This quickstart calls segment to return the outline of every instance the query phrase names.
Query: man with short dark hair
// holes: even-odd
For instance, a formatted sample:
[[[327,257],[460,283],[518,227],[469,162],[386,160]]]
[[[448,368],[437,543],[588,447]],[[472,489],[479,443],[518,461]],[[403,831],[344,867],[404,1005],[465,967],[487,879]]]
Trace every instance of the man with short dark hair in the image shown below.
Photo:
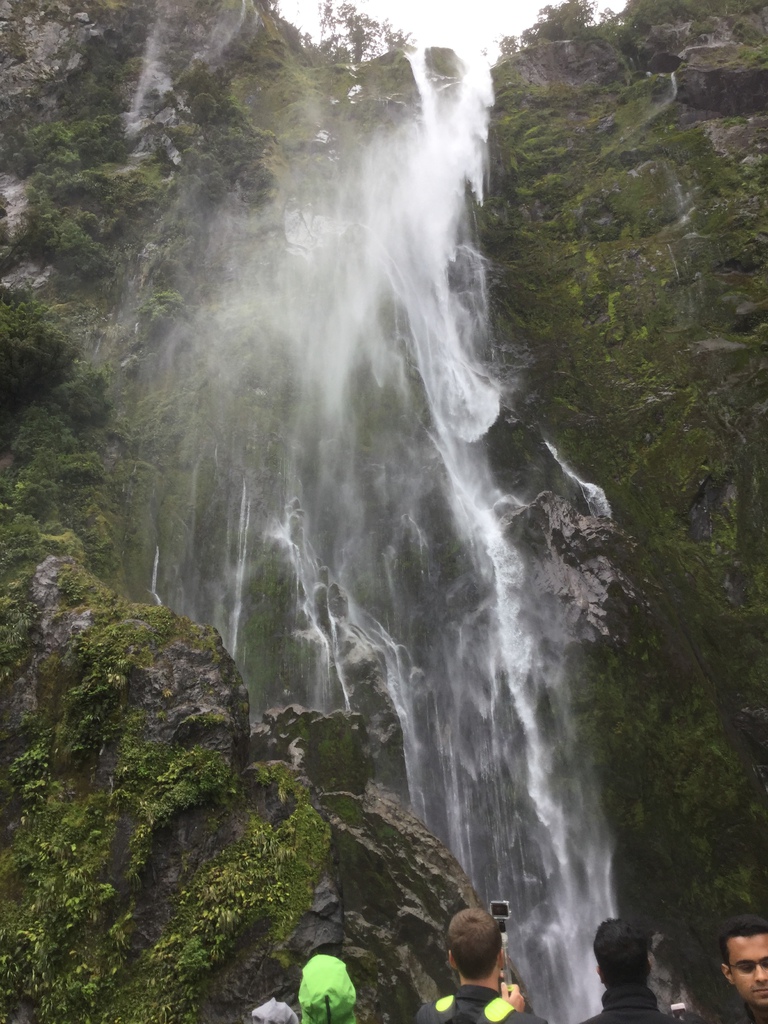
[[[719,937],[723,973],[744,1001],[747,1019],[755,1024],[768,1024],[768,921],[754,914],[744,914],[727,920],[722,927]]]
[[[597,972],[606,989],[602,998],[603,1012],[583,1024],[664,1024],[673,1020],[659,1010],[656,997],[647,984],[650,967],[648,934],[630,923],[620,919],[610,919],[601,923],[596,932],[593,948],[597,962]]]
[[[450,965],[459,973],[460,986],[456,994],[422,1006],[415,1017],[416,1024],[439,1024],[444,1021],[453,1021],[457,1024],[484,1024],[504,1021],[517,1011],[522,1012],[525,1008],[525,1001],[517,984],[509,988],[500,980],[504,964],[501,935],[497,922],[483,909],[471,908],[459,912],[451,920],[448,931],[448,957]],[[532,1015],[526,1015],[525,1024],[547,1024]]]

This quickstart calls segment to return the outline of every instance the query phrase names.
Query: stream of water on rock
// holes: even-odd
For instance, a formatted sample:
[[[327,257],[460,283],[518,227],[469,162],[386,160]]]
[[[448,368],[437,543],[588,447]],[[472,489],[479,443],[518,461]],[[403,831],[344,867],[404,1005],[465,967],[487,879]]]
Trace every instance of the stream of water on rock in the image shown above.
[[[484,898],[511,899],[510,947],[534,995],[537,1008],[561,1022],[583,1019],[599,1009],[599,988],[590,947],[595,925],[613,911],[609,847],[588,781],[582,779],[569,725],[568,697],[561,685],[560,651],[540,643],[527,617],[521,562],[504,537],[498,509],[505,507],[484,455],[481,439],[500,413],[500,393],[488,365],[489,343],[484,262],[472,242],[467,213],[466,185],[481,199],[492,88],[487,69],[469,70],[460,84],[429,75],[422,55],[412,60],[422,102],[418,122],[372,146],[356,178],[344,181],[334,214],[295,209],[287,213],[288,236],[304,260],[287,289],[285,329],[302,376],[304,413],[294,426],[295,494],[277,531],[295,568],[308,632],[314,634],[327,655],[315,701],[328,704],[329,666],[335,663],[347,703],[343,672],[334,652],[333,613],[322,624],[314,596],[336,580],[349,596],[349,619],[386,654],[388,686],[403,724],[411,798],[416,811],[456,854]]]

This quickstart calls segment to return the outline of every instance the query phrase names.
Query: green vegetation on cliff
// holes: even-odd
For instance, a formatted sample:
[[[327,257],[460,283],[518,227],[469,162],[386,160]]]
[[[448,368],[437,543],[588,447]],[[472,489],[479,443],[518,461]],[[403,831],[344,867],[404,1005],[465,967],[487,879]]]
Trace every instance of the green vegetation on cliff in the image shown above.
[[[668,76],[629,76],[609,86],[524,85],[511,58],[497,67],[490,193],[480,215],[483,246],[497,268],[493,302],[496,329],[530,354],[519,392],[526,392],[525,412],[581,474],[605,487],[619,525],[638,542],[633,562],[624,565],[646,598],[623,628],[629,641],[586,647],[572,662],[583,741],[592,752],[604,787],[604,805],[617,840],[616,863],[623,909],[648,913],[649,897],[670,934],[685,919],[708,948],[719,916],[767,904],[768,811],[764,787],[754,769],[764,755],[733,727],[741,708],[764,707],[768,648],[766,465],[763,443],[768,247],[768,193],[762,159],[753,157],[745,121],[686,123]]]
[[[763,764],[765,747],[734,727],[736,714],[764,707],[768,652],[768,461],[763,437],[768,333],[768,185],[759,127],[746,116],[699,124],[682,116],[672,80],[640,73],[651,26],[683,16],[703,33],[723,11],[716,0],[632,0],[623,15],[593,26],[590,0],[570,0],[546,11],[529,38],[537,43],[579,37],[613,41],[626,63],[610,86],[525,85],[512,61],[497,67],[490,193],[477,218],[493,271],[492,304],[498,348],[527,359],[519,410],[583,474],[605,486],[621,527],[639,542],[628,571],[648,601],[627,624],[627,643],[588,648],[571,661],[579,728],[603,782],[605,809],[615,833],[622,909],[643,909],[669,929],[686,920],[706,945],[716,916],[768,903],[766,800],[754,763]],[[334,64],[309,51],[268,12],[206,61],[193,34],[239,6],[190,4],[190,24],[166,39],[170,89],[148,97],[131,136],[121,116],[135,104],[150,18],[145,6],[104,2],[93,7],[108,29],[87,44],[74,71],[30,87],[29,99],[47,112],[39,122],[22,101],[3,124],[0,170],[23,180],[28,207],[20,228],[0,234],[0,271],[22,276],[0,299],[0,681],[4,699],[31,656],[30,574],[47,554],[69,554],[134,598],[147,597],[155,555],[161,550],[160,591],[187,571],[211,620],[229,621],[219,582],[235,563],[240,502],[246,466],[264,521],[283,508],[289,459],[280,426],[297,412],[297,394],[284,356],[278,316],[245,288],[222,294],[220,283],[249,273],[246,250],[266,265],[285,244],[284,213],[319,200],[338,174],[336,151],[399,115],[414,86],[402,52],[351,69],[356,39],[334,41]],[[270,919],[270,941],[281,939],[300,913],[327,848],[327,834],[303,791],[287,776],[260,776],[291,812],[275,827],[247,808],[241,780],[216,750],[146,741],[142,711],[127,706],[126,681],[179,641],[212,652],[213,636],[154,607],[125,604],[73,569],[61,581],[72,609],[92,607],[95,618],[62,655],[51,655],[40,668],[39,708],[24,720],[22,744],[0,773],[0,814],[21,822],[0,858],[0,1007],[32,994],[42,1021],[191,1020],[212,976],[256,921]],[[267,703],[299,688],[310,656],[296,636],[295,583],[271,541],[250,554],[255,580],[245,592],[244,644],[255,693]],[[231,842],[185,872],[173,893],[162,935],[146,939],[136,921],[136,881],[148,872],[162,835],[197,813],[206,837],[231,827]],[[717,58],[726,70],[766,67],[766,46],[748,16],[763,3],[730,3],[736,42],[755,43]],[[361,450],[375,453],[376,415],[360,386]],[[336,812],[352,826],[361,812],[357,801],[337,795]],[[447,524],[442,566],[459,579]],[[331,775],[349,772],[349,750],[339,744]],[[372,612],[380,580],[358,581]],[[232,431],[220,410],[226,398],[242,427]],[[416,588],[425,568],[415,547],[410,571]],[[213,358],[211,339],[227,338],[226,359]],[[217,728],[216,714],[194,722],[204,736]],[[21,36],[7,33],[21,60]]]
[[[114,540],[104,512],[108,506],[103,459],[110,413],[107,370],[96,368],[79,356],[78,349],[54,312],[39,301],[25,301],[10,293],[0,293],[0,504],[0,579],[7,585],[15,579],[21,579],[48,553],[85,555],[94,570],[109,574],[116,568]]]
[[[17,627],[22,637],[15,652],[1,648],[6,661],[0,687],[0,719],[5,753],[0,761],[0,816],[6,837],[0,849],[0,1014],[9,1014],[26,1001],[33,1006],[39,1024],[66,1022],[180,1022],[195,1022],[211,978],[248,936],[267,953],[288,936],[311,903],[314,886],[328,858],[330,832],[287,767],[259,768],[250,786],[285,808],[273,824],[255,811],[237,769],[218,750],[206,745],[206,733],[222,724],[231,680],[209,698],[223,710],[195,716],[189,740],[170,743],[146,736],[152,720],[161,728],[179,700],[174,678],[153,698],[150,671],[172,647],[177,667],[186,655],[214,665],[225,655],[213,631],[176,617],[165,608],[127,605],[74,564],[59,569],[59,587],[64,600],[56,613],[61,626],[78,616],[83,628],[73,630],[65,647],[46,654],[25,638],[35,626],[40,611],[17,602]],[[23,691],[29,709],[20,722],[16,702]],[[197,846],[185,839],[190,828],[201,836]],[[237,711],[247,726],[247,709]]]

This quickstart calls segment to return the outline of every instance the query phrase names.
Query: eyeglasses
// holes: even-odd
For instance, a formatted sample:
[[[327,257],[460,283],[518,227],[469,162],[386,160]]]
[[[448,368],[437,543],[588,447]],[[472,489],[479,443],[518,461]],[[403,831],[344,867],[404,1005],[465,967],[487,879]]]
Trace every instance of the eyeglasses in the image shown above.
[[[758,961],[746,960],[739,961],[733,964],[728,964],[731,968],[735,969],[738,973],[746,975],[752,974],[759,967],[764,971],[768,972],[768,956]]]

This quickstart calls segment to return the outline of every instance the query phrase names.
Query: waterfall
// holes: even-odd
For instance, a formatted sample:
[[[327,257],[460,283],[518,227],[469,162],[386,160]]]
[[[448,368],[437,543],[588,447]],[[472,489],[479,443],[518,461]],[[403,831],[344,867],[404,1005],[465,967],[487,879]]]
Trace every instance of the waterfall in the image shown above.
[[[482,441],[511,397],[507,370],[497,374],[489,322],[485,263],[473,240],[470,193],[482,201],[492,87],[488,66],[435,70],[421,53],[410,58],[419,102],[361,142],[357,122],[351,147],[335,121],[341,104],[320,111],[307,128],[313,151],[297,150],[281,212],[223,210],[203,265],[221,263],[216,301],[202,309],[193,326],[181,323],[146,372],[166,403],[171,388],[186,418],[175,461],[185,471],[168,477],[159,515],[164,562],[164,599],[173,609],[219,627],[250,688],[253,713],[279,702],[297,701],[326,710],[355,707],[362,683],[350,675],[350,645],[378,665],[402,724],[410,798],[414,809],[459,858],[483,899],[510,899],[509,945],[539,1011],[561,1022],[586,1018],[599,1008],[600,990],[590,945],[598,922],[613,913],[610,847],[584,753],[578,749],[564,670],[565,630],[527,589],[522,560],[505,535],[503,513],[520,502],[499,490]],[[364,74],[353,110],[374,110]]]
[[[334,670],[348,699],[334,643],[334,621],[319,598],[336,581],[349,596],[349,621],[385,653],[389,689],[403,726],[411,797],[415,810],[457,855],[484,899],[511,899],[510,950],[526,976],[538,1010],[562,1021],[586,1018],[598,1008],[600,991],[590,946],[596,924],[613,912],[609,843],[589,778],[582,773],[557,643],[542,643],[534,628],[521,559],[507,541],[494,507],[501,499],[480,442],[499,414],[501,389],[490,365],[485,265],[472,240],[467,214],[467,186],[481,201],[492,88],[487,68],[469,68],[454,80],[431,73],[423,54],[411,58],[422,106],[418,121],[374,140],[354,172],[340,177],[336,197],[304,203],[298,194],[285,212],[286,258],[272,296],[279,309],[282,349],[294,363],[300,395],[293,418],[285,514],[271,529],[295,571],[300,632],[323,654],[313,699],[327,707]],[[601,489],[580,481],[591,507],[611,512]]]
[[[151,583],[150,594],[154,598],[156,605],[162,605],[163,603],[157,592],[157,586],[160,550],[159,545],[157,545],[154,558]]]
[[[248,496],[247,484],[244,479],[241,495],[236,554],[236,566],[234,576],[234,601],[229,624],[229,638],[228,647],[234,658],[237,654],[240,625],[243,605],[243,593],[248,561],[248,535],[251,513],[251,502]]]
[[[586,481],[580,478],[566,462],[562,461],[555,446],[549,442],[545,442],[546,447],[560,466],[564,474],[572,480],[580,487],[592,516],[599,516],[612,517],[612,509],[604,490],[598,485]]]
[[[321,707],[331,707],[333,703],[333,684],[335,671],[341,687],[345,711],[350,709],[350,702],[343,671],[339,664],[338,621],[327,599],[327,571],[321,566],[313,549],[304,532],[304,516],[295,499],[286,510],[286,518],[274,531],[274,537],[284,548],[292,564],[297,583],[296,599],[300,618],[308,625],[303,634],[304,638],[319,648],[321,669],[316,680],[318,684],[313,694],[314,702]]]
[[[137,85],[132,98],[130,110],[123,115],[126,134],[130,138],[138,134],[142,126],[142,119],[149,114],[152,108],[147,102],[152,94],[161,95],[172,87],[172,81],[162,62],[162,24],[159,19],[153,26],[146,43],[142,63],[142,68]]]

